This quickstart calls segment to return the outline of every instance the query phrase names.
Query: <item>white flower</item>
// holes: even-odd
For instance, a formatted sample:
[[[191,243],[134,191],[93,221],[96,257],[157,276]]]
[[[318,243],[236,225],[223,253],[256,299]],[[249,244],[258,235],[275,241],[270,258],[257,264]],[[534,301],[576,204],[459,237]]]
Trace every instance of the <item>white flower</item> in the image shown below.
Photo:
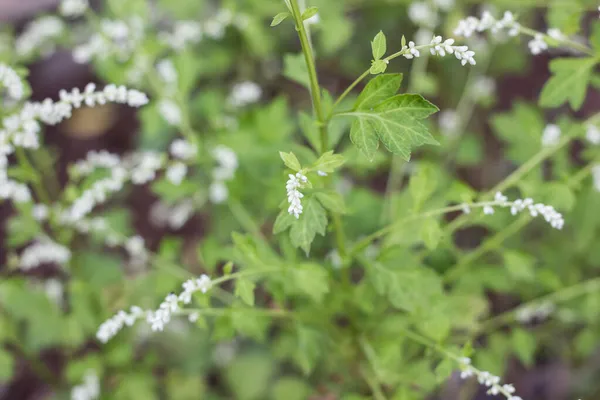
[[[103,343],[107,343],[111,339],[125,326],[132,326],[136,320],[142,317],[146,314],[140,307],[132,306],[129,314],[123,311],[120,311],[112,317],[100,325],[96,334],[98,340]]]
[[[90,174],[98,168],[112,169],[118,166],[122,163],[121,159],[118,155],[110,153],[105,150],[96,151],[92,150],[86,154],[86,159],[76,162],[73,166],[73,171],[79,176],[86,176]]]
[[[157,171],[163,167],[164,163],[164,158],[162,154],[150,151],[136,154],[133,161],[134,166],[131,172],[131,181],[135,184],[144,184],[154,179]]]
[[[442,111],[439,115],[439,120],[438,120],[441,132],[445,135],[452,136],[456,136],[460,127],[460,119],[458,113],[454,110],[449,109]]]
[[[33,206],[32,210],[32,214],[33,218],[37,221],[44,221],[48,218],[49,214],[49,210],[47,206],[43,204],[37,204]]]
[[[592,124],[588,124],[586,127],[586,137],[587,141],[594,145],[596,145],[600,144],[600,130],[597,126]]]
[[[600,164],[597,164],[593,166],[591,171],[592,175],[593,184],[596,191],[600,192]]]
[[[166,176],[169,181],[175,185],[180,185],[187,173],[187,166],[181,162],[177,162],[168,167],[166,172]]]
[[[288,213],[295,216],[296,219],[298,219],[303,210],[301,200],[304,196],[298,189],[302,188],[304,184],[308,183],[308,180],[306,176],[299,172],[295,175],[289,174],[289,179],[286,183],[286,187],[288,200],[289,204]]]
[[[164,59],[157,63],[156,68],[159,75],[162,80],[166,83],[172,85],[176,84],[178,80],[178,74],[176,69],[173,63],[170,59]]]
[[[529,306],[519,307],[516,312],[515,319],[519,322],[523,324],[529,323],[534,319],[538,319],[543,320],[547,318],[555,311],[555,307],[553,303],[549,302],[542,302],[542,303]]]
[[[424,2],[412,2],[408,9],[408,17],[415,25],[428,27],[433,28],[437,23],[437,16],[436,12],[432,9],[430,5]]]
[[[161,32],[158,37],[161,41],[177,51],[183,50],[191,44],[196,44],[200,42],[203,36],[202,27],[198,22],[189,20],[183,20],[179,21],[176,21],[172,33],[166,32]]]
[[[20,256],[20,267],[24,270],[28,270],[39,266],[45,263],[55,263],[61,266],[69,262],[71,258],[71,253],[69,249],[59,244],[46,240],[42,241],[39,241],[27,247]]]
[[[100,32],[92,36],[88,42],[74,48],[73,53],[74,60],[79,63],[86,63],[97,57],[101,59],[105,59],[111,57],[120,62],[125,62],[129,60],[143,40],[144,34],[144,21],[138,16],[134,16],[126,20],[112,20],[104,19],[100,21]]]
[[[249,81],[245,81],[237,84],[233,87],[228,100],[229,104],[235,107],[243,107],[255,103],[260,99],[262,95],[262,91],[261,87],[257,84]]]
[[[516,21],[513,14],[509,11],[505,12],[502,19],[497,21],[488,10],[482,13],[481,19],[471,16],[459,21],[457,28],[454,30],[454,34],[459,36],[468,37],[472,36],[476,32],[483,32],[489,30],[496,35],[502,31],[506,31],[510,37],[518,35],[520,29],[520,25]]]
[[[192,217],[194,210],[193,202],[190,200],[185,200],[176,204],[171,207],[165,203],[158,201],[152,207],[150,213],[150,219],[153,225],[160,227],[168,227],[175,230],[179,229]]]
[[[180,107],[178,106],[176,102],[170,99],[162,99],[158,104],[158,109],[159,113],[164,120],[170,125],[175,126],[180,126],[182,119],[182,115]]]
[[[88,0],[61,0],[59,11],[61,15],[68,17],[76,17],[84,14],[87,10],[89,6]]]
[[[8,65],[0,63],[0,87],[4,87],[9,98],[17,101],[22,99],[24,95],[24,86],[22,81],[18,74],[11,68]]]
[[[547,35],[556,40],[563,40],[565,39],[565,35],[560,31],[560,29],[555,28],[551,28],[547,30]]]
[[[417,58],[421,55],[420,54],[419,50],[415,47],[415,43],[412,41],[410,41],[409,44],[402,49],[404,51],[408,50],[408,52],[402,55],[404,56],[404,57],[408,59]]]
[[[319,170],[317,172],[318,175],[324,177],[329,175],[326,172]]]
[[[483,76],[479,76],[475,81],[471,87],[470,91],[474,97],[479,99],[484,98],[490,97],[494,94],[495,88],[495,81],[491,78]]]
[[[98,377],[94,371],[88,371],[85,376],[82,384],[75,386],[71,391],[71,400],[94,400],[99,398],[100,394],[100,383]]]
[[[554,124],[548,124],[544,129],[541,140],[542,146],[546,147],[550,146],[554,146],[558,144],[561,136],[561,131],[560,127]]]
[[[221,204],[227,201],[229,194],[227,186],[221,181],[214,181],[209,188],[209,198],[212,203],[217,204]]]
[[[238,161],[236,153],[230,148],[222,145],[218,145],[212,150],[212,154],[222,168],[232,172],[230,173],[224,174],[228,177],[232,177],[238,166]],[[231,178],[222,178],[224,180]]]
[[[189,142],[183,139],[176,139],[171,143],[170,148],[170,152],[172,156],[178,159],[183,160],[189,160],[193,158],[197,155],[198,150],[196,146]]]
[[[491,215],[495,212],[492,206],[486,205],[483,209],[483,213],[486,215]]]
[[[462,206],[462,210],[464,214],[469,214],[471,213],[471,209],[469,205],[467,204],[463,204]]]
[[[543,51],[548,49],[548,46],[544,39],[544,35],[537,33],[532,40],[528,42],[528,46],[532,54],[535,55],[539,54]]]
[[[501,193],[497,191],[493,204],[488,204],[484,203],[484,214],[489,215],[494,213],[494,209],[493,206],[499,206],[505,208],[510,207],[512,216],[527,209],[532,217],[542,216],[552,227],[559,230],[563,228],[564,224],[563,216],[551,206],[539,203],[536,204],[531,198],[519,199],[511,202]]]
[[[474,58],[475,52],[469,50],[468,46],[453,46],[455,40],[451,38],[443,40],[442,36],[434,36],[430,43],[431,46],[430,51],[432,55],[438,55],[443,57],[447,54],[454,54],[457,59],[460,60],[463,66],[467,64],[475,65],[476,63]]]
[[[198,312],[194,312],[190,314],[189,313],[188,319],[191,323],[195,323],[199,318],[199,314]]]
[[[455,1],[453,0],[433,0],[433,2],[438,8],[442,10],[447,11],[451,10],[455,3]]]
[[[65,26],[61,19],[53,16],[44,16],[28,24],[21,35],[15,40],[15,49],[18,55],[25,57],[29,57],[37,50],[43,49],[47,51],[53,49],[53,40],[62,34]]]
[[[304,21],[306,24],[310,25],[314,25],[319,23],[320,21],[320,17],[318,13],[316,13],[316,14],[309,18]]]

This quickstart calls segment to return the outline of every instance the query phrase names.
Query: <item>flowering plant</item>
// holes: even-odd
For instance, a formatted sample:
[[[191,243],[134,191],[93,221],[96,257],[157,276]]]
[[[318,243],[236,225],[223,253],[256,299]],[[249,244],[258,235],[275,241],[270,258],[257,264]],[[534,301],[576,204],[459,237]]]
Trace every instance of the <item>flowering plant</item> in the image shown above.
[[[35,387],[24,395],[1,383],[37,378],[46,390],[75,399],[194,398],[285,399],[424,399],[437,391],[446,399],[470,398],[477,391],[511,400],[545,399],[528,386],[527,371],[534,371],[542,356],[586,367],[598,345],[599,257],[595,240],[600,224],[596,209],[600,196],[600,114],[587,114],[586,92],[599,84],[600,26],[596,16],[582,24],[586,1],[550,4],[546,13],[549,29],[541,31],[532,16],[543,15],[524,7],[517,13],[484,9],[474,17],[450,0],[424,0],[404,6],[371,0],[226,2],[217,9],[211,1],[109,0],[97,11],[85,0],[62,0],[55,13],[40,15],[16,31],[0,29],[0,198],[7,212],[0,273],[0,390],[12,398],[35,398]],[[68,135],[83,118],[108,125],[121,110],[133,110],[141,122],[134,147],[113,149],[99,145],[74,158],[51,135]],[[82,86],[62,89],[42,101],[26,67],[66,51],[73,65],[91,65],[98,78]],[[550,75],[527,101],[515,101],[497,85],[535,60],[549,56]],[[571,390],[552,387],[566,399],[597,393],[597,383],[574,377]],[[369,7],[399,16],[396,21],[369,15]],[[509,96],[510,108],[499,103]]]

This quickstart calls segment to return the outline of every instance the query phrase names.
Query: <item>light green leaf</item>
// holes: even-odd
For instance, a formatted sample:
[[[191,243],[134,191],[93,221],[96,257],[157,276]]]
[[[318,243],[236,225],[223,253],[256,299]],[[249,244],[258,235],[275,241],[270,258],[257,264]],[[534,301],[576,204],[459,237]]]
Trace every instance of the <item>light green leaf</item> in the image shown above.
[[[321,265],[306,263],[294,267],[291,271],[292,277],[292,284],[295,291],[311,298],[317,303],[321,303],[324,297],[329,291],[329,277],[327,271]]]
[[[339,193],[332,191],[328,191],[326,192],[317,192],[315,195],[324,207],[330,211],[341,214],[345,214],[347,211],[343,197]]]
[[[292,170],[296,172],[300,170],[301,169],[301,165],[298,159],[297,158],[292,152],[288,153],[283,152],[279,152],[281,158],[286,166]]]
[[[237,279],[236,281],[234,295],[238,297],[245,303],[250,306],[254,306],[254,290],[256,286],[255,283],[246,279]]]
[[[389,98],[394,96],[398,91],[402,83],[403,75],[401,74],[383,74],[371,79],[362,91],[359,96],[353,109],[369,109],[381,103]]]
[[[435,165],[426,163],[420,163],[416,171],[411,177],[409,183],[409,191],[413,200],[413,209],[415,212],[419,210],[435,191],[437,187],[438,181]]]
[[[512,331],[511,340],[514,349],[517,356],[524,365],[528,366],[532,366],[534,361],[534,357],[536,349],[536,340],[533,334],[524,330],[520,328],[517,328]]]
[[[373,58],[375,60],[380,60],[386,52],[386,38],[383,32],[381,30],[375,37],[373,41],[371,43]]]
[[[421,234],[421,238],[429,250],[434,250],[438,245],[441,239],[442,235],[442,231],[438,221],[432,218],[427,218],[423,223],[420,234]]]
[[[271,392],[271,400],[304,400],[310,397],[312,390],[310,386],[302,380],[294,377],[281,377],[273,386]]]
[[[311,196],[304,201],[304,209],[298,220],[292,225],[290,232],[290,238],[292,243],[295,247],[299,247],[303,249],[308,256],[311,244],[317,233],[324,236],[327,225],[327,218],[325,210],[314,196]]]
[[[533,256],[520,252],[512,250],[507,250],[503,253],[505,266],[512,278],[520,281],[532,282],[535,278],[534,264],[535,260]]]
[[[345,163],[344,155],[338,154],[333,154],[333,151],[329,151],[325,153],[315,162],[311,168],[311,170],[316,171],[322,171],[328,173],[334,172]]]
[[[293,356],[293,361],[301,368],[305,375],[308,375],[313,369],[317,362],[321,357],[323,353],[322,344],[323,339],[321,333],[318,331],[298,324],[297,331],[297,340],[296,351]]]
[[[302,14],[301,19],[304,21],[312,17],[318,13],[318,8],[316,7],[308,7]]]
[[[374,75],[376,75],[385,72],[387,68],[388,64],[389,63],[383,60],[374,60],[370,68],[369,72]]]
[[[14,371],[14,362],[13,358],[10,353],[7,352],[0,348],[0,381],[4,382],[8,382],[13,375]]]
[[[425,144],[438,144],[424,124],[419,121],[438,111],[438,108],[419,95],[411,94],[403,94],[392,97],[371,110],[359,110],[339,115],[351,116],[356,118],[351,127],[351,139],[368,158],[372,159],[377,147],[378,139],[382,141],[388,150],[408,161],[413,148]]]
[[[288,229],[297,219],[286,210],[286,209],[281,210],[276,219],[273,228],[273,234],[278,234]]]
[[[278,25],[291,15],[289,12],[284,12],[277,14],[273,19],[270,26],[273,27]]]
[[[284,69],[283,74],[285,77],[302,85],[306,88],[310,88],[310,81],[307,67],[302,53],[297,54],[284,54]]]
[[[425,313],[430,312],[431,308],[443,300],[443,293],[441,280],[437,274],[431,270],[421,267],[416,268],[402,269],[393,272],[393,279],[390,283],[390,287],[388,291],[388,299],[394,307],[405,310],[411,313]]]
[[[550,69],[553,74],[543,88],[539,100],[540,106],[545,107],[557,107],[568,101],[573,110],[578,110],[583,103],[586,93],[592,71],[597,62],[596,58],[590,57],[585,58],[564,58],[556,59],[550,62]]]

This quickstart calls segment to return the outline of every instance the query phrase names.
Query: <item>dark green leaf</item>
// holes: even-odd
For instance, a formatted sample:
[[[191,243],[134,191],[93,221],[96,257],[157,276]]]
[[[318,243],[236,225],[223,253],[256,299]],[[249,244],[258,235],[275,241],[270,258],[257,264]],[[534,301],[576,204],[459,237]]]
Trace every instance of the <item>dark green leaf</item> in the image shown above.
[[[369,109],[396,95],[402,83],[403,75],[401,74],[383,74],[371,79],[362,91],[359,96],[354,107],[356,109]]]

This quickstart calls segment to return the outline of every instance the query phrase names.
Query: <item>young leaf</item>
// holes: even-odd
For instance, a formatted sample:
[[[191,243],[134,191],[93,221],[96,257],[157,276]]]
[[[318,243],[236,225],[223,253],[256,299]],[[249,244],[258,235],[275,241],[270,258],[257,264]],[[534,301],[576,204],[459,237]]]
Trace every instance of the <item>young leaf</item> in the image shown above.
[[[309,7],[303,12],[301,17],[303,21],[304,21],[312,17],[318,13],[318,8],[316,7]]]
[[[381,59],[382,58],[386,51],[386,38],[383,32],[381,30],[375,37],[373,41],[371,43],[373,58],[376,61]]]
[[[578,110],[583,103],[586,93],[592,71],[597,62],[596,58],[590,57],[585,58],[564,58],[556,59],[550,62],[550,69],[553,73],[552,77],[548,80],[542,90],[539,101],[541,107],[557,107],[567,101],[573,110]]]
[[[301,169],[301,165],[296,156],[291,152],[289,153],[279,152],[281,158],[286,166],[292,170],[296,172],[297,172]]]
[[[371,74],[376,75],[384,72],[387,68],[388,63],[386,61],[382,60],[374,60],[371,67],[369,71]]]
[[[402,83],[403,75],[401,74],[383,74],[371,79],[362,91],[359,96],[353,109],[369,109],[381,103],[389,98],[394,96],[398,91]]]
[[[287,209],[282,209],[277,217],[273,227],[273,234],[278,234],[288,229],[296,220],[294,216],[287,212]]]
[[[273,18],[273,19],[270,26],[273,27],[277,26],[278,25],[291,15],[289,12],[283,12],[278,14]]]
[[[356,118],[351,127],[350,138],[368,158],[372,159],[378,144],[378,140],[381,140],[389,151],[400,156],[408,161],[413,148],[426,144],[439,144],[429,132],[426,126],[419,121],[438,111],[438,108],[419,95],[411,94],[402,94],[391,98],[370,110],[358,110],[338,115],[352,116]]]
[[[292,284],[295,290],[311,298],[318,303],[322,302],[323,298],[329,291],[329,287],[328,283],[329,279],[327,271],[319,265],[306,263],[297,266],[292,269],[293,284]]]
[[[250,281],[246,279],[237,279],[235,287],[234,295],[238,297],[245,303],[250,306],[254,306],[254,295],[255,283]]]
[[[343,197],[339,193],[332,191],[325,192],[317,192],[315,195],[322,205],[331,212],[343,214],[347,212]]]
[[[427,218],[424,222],[421,228],[421,238],[429,250],[433,250],[437,247],[442,236],[442,231],[439,224],[436,219],[431,218]]]
[[[304,201],[304,207],[303,212],[299,219],[293,223],[290,232],[290,238],[292,243],[295,247],[299,247],[303,249],[308,256],[311,244],[317,233],[318,233],[324,237],[327,225],[327,218],[325,210],[313,195]]]
[[[344,164],[345,160],[343,156],[339,154],[333,154],[333,151],[328,151],[321,156],[315,163],[311,168],[312,170],[321,171],[328,173],[334,172],[336,170]]]

